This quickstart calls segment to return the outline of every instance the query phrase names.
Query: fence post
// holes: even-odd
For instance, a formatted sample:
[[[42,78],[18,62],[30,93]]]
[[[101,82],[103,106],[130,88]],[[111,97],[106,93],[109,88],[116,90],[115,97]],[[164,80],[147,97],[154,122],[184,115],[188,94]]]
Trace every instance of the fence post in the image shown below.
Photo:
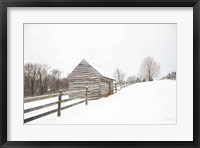
[[[109,83],[109,95],[112,94],[111,91],[111,83]]]
[[[88,105],[88,85],[86,88],[85,98],[86,96],[85,105]]]
[[[117,85],[115,81],[115,91],[117,94]]]
[[[99,96],[101,99],[101,86],[99,82]]]
[[[59,90],[59,94],[60,93],[58,97],[58,109],[57,116],[60,117],[61,115],[61,108],[62,94],[62,90]]]

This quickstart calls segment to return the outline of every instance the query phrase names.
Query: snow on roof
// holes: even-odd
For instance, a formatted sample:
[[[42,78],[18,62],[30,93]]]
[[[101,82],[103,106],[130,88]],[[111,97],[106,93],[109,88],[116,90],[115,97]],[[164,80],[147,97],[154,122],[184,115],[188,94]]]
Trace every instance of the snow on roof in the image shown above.
[[[84,61],[85,61],[90,65],[98,72],[104,77],[106,77],[114,80],[116,79],[112,76],[106,71],[101,67],[89,61],[84,59]]]

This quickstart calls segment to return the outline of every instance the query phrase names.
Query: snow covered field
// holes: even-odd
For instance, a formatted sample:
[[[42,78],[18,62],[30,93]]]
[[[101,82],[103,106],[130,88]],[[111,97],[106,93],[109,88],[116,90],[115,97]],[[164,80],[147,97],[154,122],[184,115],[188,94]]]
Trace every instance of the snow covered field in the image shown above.
[[[159,80],[161,81],[146,82],[134,84],[130,86],[125,88],[117,93],[112,95],[108,97],[93,101],[89,101],[87,106],[83,103],[62,111],[61,113],[61,117],[57,117],[57,113],[52,114],[42,118],[26,123],[27,124],[176,124],[176,81],[172,80]],[[41,113],[41,109],[35,113],[31,113],[28,115],[25,114],[25,118]],[[30,107],[31,104],[28,103],[24,105],[25,109]],[[55,97],[53,101],[58,100]],[[65,102],[62,106],[67,105]],[[47,102],[48,98],[47,100],[42,100]],[[56,108],[56,106],[51,108]]]

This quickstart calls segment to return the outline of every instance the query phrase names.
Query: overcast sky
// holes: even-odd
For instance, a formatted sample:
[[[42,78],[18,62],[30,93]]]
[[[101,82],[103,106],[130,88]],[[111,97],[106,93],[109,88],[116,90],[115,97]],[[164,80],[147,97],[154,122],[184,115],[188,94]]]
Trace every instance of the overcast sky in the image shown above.
[[[125,72],[127,77],[130,76],[139,74],[140,66],[143,59],[148,56],[153,57],[160,64],[161,70],[159,77],[160,78],[173,71],[176,71],[176,24],[24,24],[24,61],[25,63],[29,62],[34,63],[47,64],[54,68],[61,70],[63,77],[70,73],[78,64],[82,59],[86,59],[100,66],[112,75],[117,67],[118,68]]]

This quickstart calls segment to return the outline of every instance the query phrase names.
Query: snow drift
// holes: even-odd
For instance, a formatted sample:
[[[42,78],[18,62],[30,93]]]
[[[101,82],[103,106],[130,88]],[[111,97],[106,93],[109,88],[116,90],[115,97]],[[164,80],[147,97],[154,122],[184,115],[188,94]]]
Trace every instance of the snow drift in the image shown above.
[[[161,81],[146,82],[134,84],[130,86],[125,88],[117,93],[112,95],[108,97],[93,101],[89,101],[87,107],[84,103],[62,111],[61,113],[61,117],[57,117],[57,113],[32,121],[25,124],[176,124],[176,81],[172,80],[159,80]]]

